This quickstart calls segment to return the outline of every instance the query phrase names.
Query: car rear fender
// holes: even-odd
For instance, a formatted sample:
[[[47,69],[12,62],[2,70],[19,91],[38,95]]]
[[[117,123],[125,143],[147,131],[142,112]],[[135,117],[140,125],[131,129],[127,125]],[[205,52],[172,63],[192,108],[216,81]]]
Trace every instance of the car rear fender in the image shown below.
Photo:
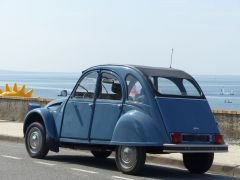
[[[38,109],[34,109],[27,114],[24,120],[23,130],[24,136],[25,137],[26,132],[29,125],[34,122],[38,122],[42,124],[44,127],[46,131],[46,139],[50,149],[51,150],[55,152],[58,152],[59,150],[58,141],[58,137],[54,119],[51,113],[45,108],[36,108]]]
[[[116,145],[124,145],[145,146],[160,146],[162,145],[164,141],[159,128],[158,129],[158,125],[154,124],[154,122],[151,116],[150,115],[140,111],[135,110],[131,110],[121,116],[117,123],[112,136],[111,144]]]

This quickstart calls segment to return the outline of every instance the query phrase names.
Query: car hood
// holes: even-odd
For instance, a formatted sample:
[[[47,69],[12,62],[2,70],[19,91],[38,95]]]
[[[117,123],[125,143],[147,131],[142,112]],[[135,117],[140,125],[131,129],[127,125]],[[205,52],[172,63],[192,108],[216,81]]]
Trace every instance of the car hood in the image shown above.
[[[63,98],[62,98],[54,100],[48,103],[45,107],[46,108],[55,106],[59,106],[68,99],[67,98],[67,97]]]

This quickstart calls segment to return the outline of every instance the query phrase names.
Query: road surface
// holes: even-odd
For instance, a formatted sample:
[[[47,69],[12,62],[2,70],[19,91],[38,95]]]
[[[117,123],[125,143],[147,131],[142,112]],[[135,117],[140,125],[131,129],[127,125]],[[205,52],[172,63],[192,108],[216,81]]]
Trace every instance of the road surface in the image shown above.
[[[98,179],[105,180],[125,180],[158,179],[191,179],[195,178],[208,179],[231,179],[233,178],[210,174],[202,175],[192,175],[187,171],[183,169],[179,169],[174,167],[167,167],[163,165],[146,164],[146,166],[139,176],[132,176],[123,174],[116,169],[114,158],[112,157],[103,160],[94,158],[91,154],[86,151],[81,151],[66,149],[61,148],[59,153],[52,153],[51,151],[45,159],[34,159],[29,157],[25,149],[24,144],[20,143],[15,143],[4,141],[0,141],[0,179],[3,180],[42,180],[42,179],[46,180],[50,179],[51,180],[74,180],[79,179],[88,180],[86,179],[93,180]]]

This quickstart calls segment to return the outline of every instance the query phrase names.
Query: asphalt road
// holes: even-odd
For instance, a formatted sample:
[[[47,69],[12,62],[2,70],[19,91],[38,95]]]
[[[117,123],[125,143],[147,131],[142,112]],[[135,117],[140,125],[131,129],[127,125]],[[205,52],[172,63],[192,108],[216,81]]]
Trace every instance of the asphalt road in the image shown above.
[[[35,180],[42,179],[46,180],[50,179],[57,180],[65,180],[88,179],[92,180],[97,179],[121,180],[144,179],[191,179],[195,178],[206,179],[231,179],[233,178],[210,174],[202,175],[193,175],[189,173],[185,170],[172,167],[167,167],[163,165],[146,164],[146,166],[139,176],[131,176],[123,174],[117,170],[114,159],[112,158],[101,160],[94,158],[91,154],[86,151],[79,151],[67,149],[60,149],[60,153],[54,153],[50,152],[46,158],[41,160],[37,159],[30,158],[26,152],[24,144],[19,143],[15,143],[4,141],[0,141],[0,179],[3,180]]]

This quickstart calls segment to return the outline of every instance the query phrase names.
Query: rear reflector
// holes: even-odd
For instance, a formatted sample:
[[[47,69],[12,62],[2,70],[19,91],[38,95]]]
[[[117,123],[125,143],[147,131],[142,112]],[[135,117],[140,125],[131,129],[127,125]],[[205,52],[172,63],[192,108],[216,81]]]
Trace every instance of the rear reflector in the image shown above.
[[[223,135],[214,135],[214,144],[222,144],[223,140]]]
[[[182,141],[182,135],[179,133],[171,133],[171,139],[173,144],[180,144]]]

